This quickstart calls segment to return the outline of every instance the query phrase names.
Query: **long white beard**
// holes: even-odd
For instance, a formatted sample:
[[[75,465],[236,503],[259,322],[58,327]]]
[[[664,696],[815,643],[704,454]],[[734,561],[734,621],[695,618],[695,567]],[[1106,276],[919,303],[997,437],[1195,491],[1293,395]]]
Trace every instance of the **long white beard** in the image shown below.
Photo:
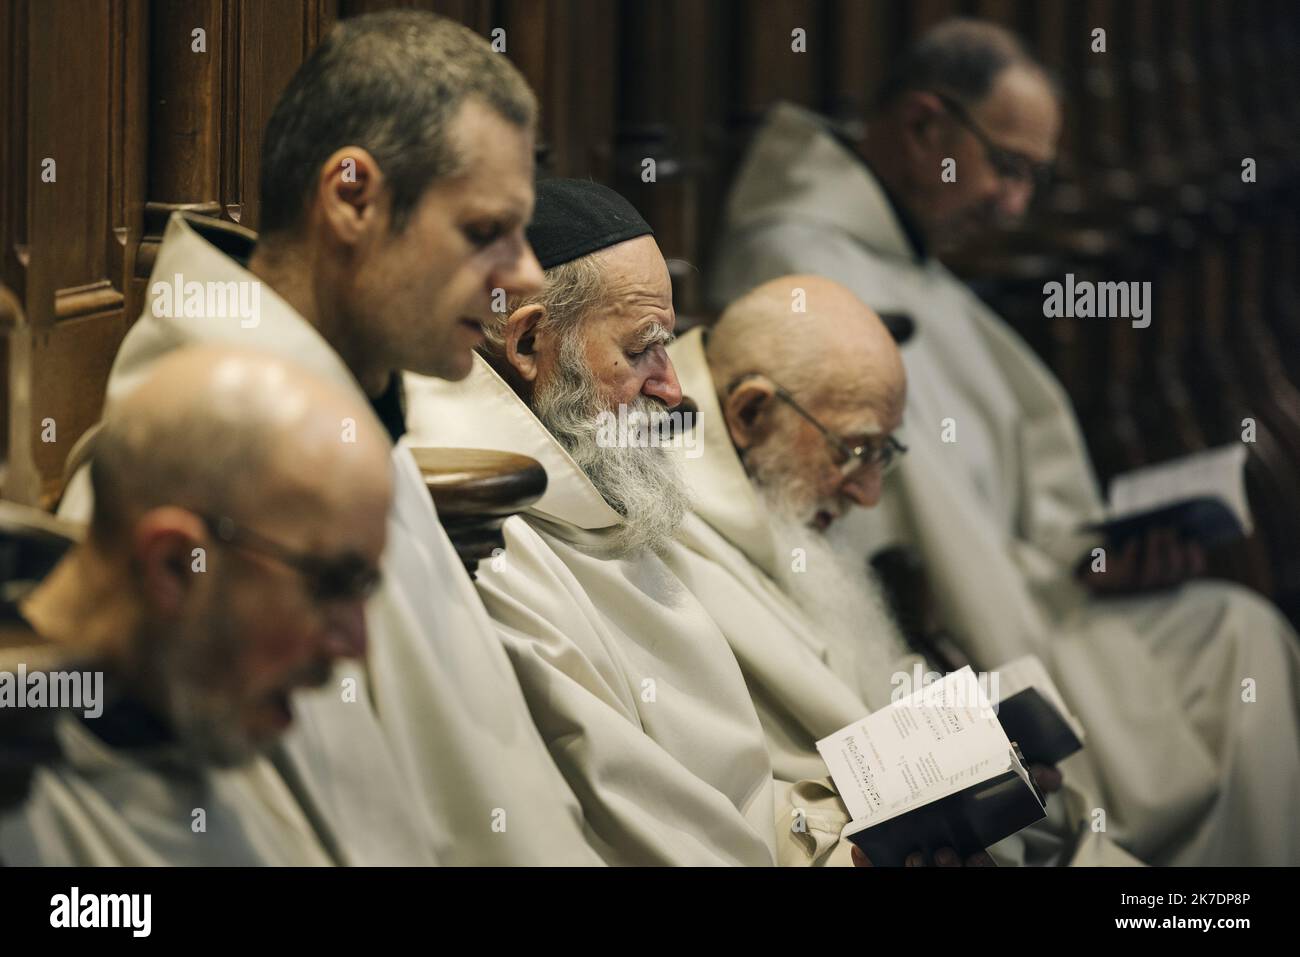
[[[678,462],[664,446],[602,446],[598,441],[600,413],[610,411],[581,355],[578,337],[572,334],[562,342],[555,377],[534,396],[533,409],[538,418],[569,453],[611,507],[625,519],[614,537],[614,551],[623,556],[645,546],[660,552],[668,546],[688,511],[688,499]],[[640,414],[648,421],[653,414],[665,412],[661,404],[641,394],[628,408],[629,417]]]
[[[810,525],[820,511],[838,518],[849,506],[838,496],[820,497],[813,483],[794,465],[781,437],[779,433],[764,443],[749,449],[744,460],[748,474],[772,509],[793,525]]]
[[[809,526],[806,517],[795,517],[778,486],[769,485],[759,488],[769,507],[769,521],[775,538],[780,587],[818,628],[818,635],[830,649],[833,670],[874,710],[889,704],[892,687],[891,680],[907,650],[877,580],[863,556],[846,547],[837,547],[825,534]],[[798,566],[791,558],[794,549],[801,549],[805,561]]]

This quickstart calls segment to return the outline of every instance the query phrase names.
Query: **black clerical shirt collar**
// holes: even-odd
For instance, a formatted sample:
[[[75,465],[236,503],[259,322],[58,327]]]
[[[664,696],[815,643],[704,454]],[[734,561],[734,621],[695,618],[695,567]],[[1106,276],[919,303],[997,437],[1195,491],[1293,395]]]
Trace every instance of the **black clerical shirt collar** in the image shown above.
[[[82,717],[83,723],[105,744],[115,749],[126,750],[158,748],[174,745],[177,739],[169,723],[151,709],[134,698],[125,697],[105,706],[103,713],[94,719]]]
[[[372,407],[380,421],[388,432],[393,442],[397,443],[407,430],[406,421],[406,403],[401,372],[394,372],[385,390],[378,396],[370,400]]]
[[[170,724],[154,710],[124,690],[120,681],[112,671],[105,670],[100,713],[91,718],[81,709],[64,709],[62,713],[68,713],[82,722],[83,726],[105,745],[118,750],[146,750],[161,749],[176,745],[178,740]],[[42,713],[50,720],[36,722],[16,735],[10,730],[7,750],[40,760],[51,760],[60,752],[54,737],[54,720],[60,709],[48,709]],[[8,606],[3,609],[3,616],[12,626],[30,632],[36,641],[41,637],[17,606]],[[93,659],[62,662],[57,670],[100,670],[104,665]],[[13,756],[0,748],[0,768]]]
[[[835,138],[866,170],[879,186],[903,232],[917,263],[923,263],[928,259],[929,253],[925,239],[916,220],[906,209],[894,193],[861,153],[857,145],[839,130],[829,126],[830,131]]]
[[[145,750],[169,747],[177,744],[176,734],[168,721],[138,699],[113,688],[111,676],[105,675],[105,701],[102,713],[94,718],[85,717],[83,713],[77,713],[85,727],[107,746],[119,750]]]

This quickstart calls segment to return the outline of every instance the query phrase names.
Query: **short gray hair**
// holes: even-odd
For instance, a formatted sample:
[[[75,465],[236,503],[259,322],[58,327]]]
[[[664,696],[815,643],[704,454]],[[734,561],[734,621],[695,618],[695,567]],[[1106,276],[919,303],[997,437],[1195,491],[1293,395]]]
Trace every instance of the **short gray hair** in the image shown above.
[[[545,271],[543,288],[537,294],[508,301],[505,314],[494,314],[493,322],[484,326],[485,348],[491,356],[499,356],[504,354],[504,331],[508,316],[524,306],[537,304],[544,307],[546,314],[538,328],[551,328],[563,338],[575,332],[585,317],[605,303],[608,290],[599,251],[558,265]]]
[[[277,103],[265,130],[260,180],[261,230],[264,235],[295,232],[301,225],[324,161],[343,146],[359,146],[371,153],[382,170],[392,196],[392,227],[399,233],[421,197],[434,181],[461,172],[461,159],[449,129],[465,101],[477,98],[514,126],[531,131],[536,121],[537,100],[517,68],[502,54],[494,52],[487,40],[458,22],[421,11],[395,10],[349,18],[338,24],[295,73]]]

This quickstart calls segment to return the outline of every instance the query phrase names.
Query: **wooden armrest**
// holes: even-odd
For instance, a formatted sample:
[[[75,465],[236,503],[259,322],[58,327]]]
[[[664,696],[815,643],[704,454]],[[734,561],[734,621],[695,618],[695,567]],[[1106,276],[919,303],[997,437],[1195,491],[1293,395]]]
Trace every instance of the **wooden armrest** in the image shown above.
[[[15,614],[15,606],[34,584],[43,580],[65,554],[84,534],[80,525],[56,518],[35,507],[0,500],[0,621],[10,621]]]
[[[0,500],[0,541],[21,541],[45,550],[65,551],[84,536],[84,528],[81,524],[56,517],[36,507]]]
[[[56,517],[36,507],[0,500],[0,542],[18,541],[46,552],[57,551],[60,555],[84,536],[84,528],[81,524]]]
[[[540,499],[547,488],[547,474],[539,462],[526,456],[490,450],[435,448],[412,448],[412,452],[443,525],[471,576],[475,574],[478,562],[505,545],[501,527],[507,518],[522,511]]]

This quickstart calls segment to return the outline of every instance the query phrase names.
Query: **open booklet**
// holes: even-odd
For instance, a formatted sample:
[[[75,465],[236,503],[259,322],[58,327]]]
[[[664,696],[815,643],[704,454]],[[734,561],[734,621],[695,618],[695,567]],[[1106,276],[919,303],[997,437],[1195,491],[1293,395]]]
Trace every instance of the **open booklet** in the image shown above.
[[[997,717],[1008,738],[1015,743],[1026,760],[1034,763],[1055,764],[1084,747],[1085,734],[1082,725],[1070,711],[1040,660],[1030,654],[997,668],[998,689]]]
[[[841,834],[861,848],[875,866],[900,866],[913,851],[929,854],[948,846],[965,858],[1045,817],[1044,800],[997,719],[974,674],[967,666],[817,742],[818,748],[853,819]]]
[[[1245,445],[1236,443],[1135,470],[1115,477],[1111,482],[1106,521],[1086,527],[1090,531],[1102,531],[1111,543],[1121,545],[1155,527],[1173,527],[1184,537],[1209,547],[1232,541],[1250,534],[1252,522],[1244,481],[1243,468],[1248,456]]]

